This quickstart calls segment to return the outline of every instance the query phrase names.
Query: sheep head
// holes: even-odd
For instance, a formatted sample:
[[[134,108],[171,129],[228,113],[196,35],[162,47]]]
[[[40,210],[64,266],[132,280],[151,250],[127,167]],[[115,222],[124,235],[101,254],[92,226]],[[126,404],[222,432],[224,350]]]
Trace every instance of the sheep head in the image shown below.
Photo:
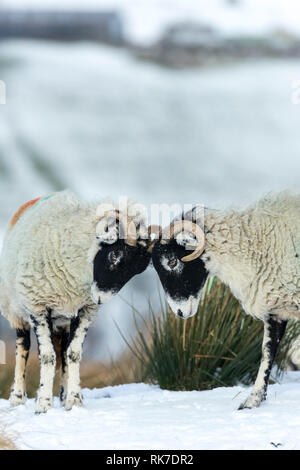
[[[158,274],[165,292],[167,300],[173,312],[183,318],[187,318],[195,314],[197,310],[200,298],[202,288],[207,278],[208,274],[201,256],[205,248],[205,237],[204,232],[200,226],[192,220],[177,220],[162,231],[160,238],[155,243],[152,250],[152,259],[154,267]],[[190,250],[190,254],[186,254],[186,250]]]
[[[96,228],[94,247],[92,249],[93,274],[92,295],[93,300],[100,305],[106,302],[122,288],[132,277],[143,272],[149,264],[151,257],[149,250],[148,234],[145,222],[145,214],[139,210],[139,206],[133,204],[129,208],[127,213],[113,209],[114,210],[103,211],[99,209],[97,214],[99,218]]]

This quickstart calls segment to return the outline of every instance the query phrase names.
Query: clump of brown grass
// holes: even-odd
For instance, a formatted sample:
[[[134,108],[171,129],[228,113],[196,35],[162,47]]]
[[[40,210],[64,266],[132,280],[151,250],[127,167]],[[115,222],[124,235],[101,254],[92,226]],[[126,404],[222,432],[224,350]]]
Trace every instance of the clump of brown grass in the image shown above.
[[[8,345],[7,350],[6,364],[0,366],[0,398],[8,399],[10,394],[11,387],[14,379],[14,370],[15,364],[14,345]],[[39,363],[36,351],[33,351],[30,355],[30,357],[28,362],[26,384],[28,397],[34,397],[38,387],[39,381]]]
[[[101,362],[95,362],[83,360],[81,367],[81,384],[82,388],[96,388],[135,382],[141,378],[139,361],[135,358],[133,354],[129,352],[125,352],[120,358],[115,361]],[[12,346],[7,353],[7,364],[0,367],[0,398],[9,399],[10,391],[14,378],[14,372],[15,358]],[[31,398],[35,397],[38,387],[40,370],[38,356],[36,351],[31,351],[28,363],[26,377],[26,386],[27,396]],[[54,395],[59,395],[59,378],[60,374],[58,370],[55,375],[54,388]]]
[[[157,384],[163,389],[174,390],[207,390],[220,386],[232,386],[238,383],[249,385],[255,380],[261,357],[261,349],[263,334],[263,322],[256,321],[250,316],[244,314],[239,303],[226,286],[216,279],[212,279],[206,284],[197,314],[192,319],[182,320],[171,313],[168,306],[161,305],[161,313],[158,317],[150,307],[151,315],[150,320],[144,321],[141,328],[136,321],[137,335],[129,341],[122,335],[132,352],[140,362],[142,369],[142,380]],[[288,354],[292,344],[300,334],[300,323],[289,322],[286,334],[282,341],[280,353],[277,358],[278,376],[286,366]],[[142,317],[135,311],[139,318]]]
[[[14,441],[14,437],[8,432],[6,427],[0,425],[0,450],[17,450],[17,448]]]
[[[142,380],[141,368],[139,362],[131,352],[125,352],[118,360],[114,361],[112,359],[110,363],[97,363],[87,362],[83,363],[81,375],[81,386],[84,388],[96,388],[138,382]]]

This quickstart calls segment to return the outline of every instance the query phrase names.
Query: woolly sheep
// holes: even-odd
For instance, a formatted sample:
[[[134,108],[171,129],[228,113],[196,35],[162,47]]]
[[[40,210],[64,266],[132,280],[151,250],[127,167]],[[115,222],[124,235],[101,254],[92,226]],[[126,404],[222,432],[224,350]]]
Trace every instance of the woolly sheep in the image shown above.
[[[223,282],[229,286],[232,292],[241,302],[245,312],[264,322],[264,335],[262,347],[262,358],[257,377],[252,392],[239,409],[257,407],[266,397],[268,382],[272,366],[280,341],[284,334],[288,319],[300,319],[300,196],[285,191],[278,194],[271,194],[244,210],[229,210],[224,212],[205,208],[198,206],[174,220],[170,227],[172,229],[169,238],[165,229],[160,240],[156,242],[152,254],[153,263],[162,283],[171,309],[182,318],[188,318],[196,313],[202,288],[208,276],[216,276]],[[186,249],[192,246],[195,251],[191,254],[187,254]]]
[[[151,256],[148,251],[145,215],[137,204],[129,203],[126,217],[105,201],[94,203],[84,203],[68,190],[50,196],[32,201],[22,206],[12,219],[5,236],[0,264],[0,310],[17,332],[15,378],[11,396],[12,406],[25,402],[25,372],[30,346],[30,327],[34,328],[39,346],[40,372],[40,385],[37,396],[36,413],[46,412],[53,404],[53,381],[55,372],[56,360],[54,345],[58,345],[62,368],[60,397],[67,410],[82,403],[79,368],[82,352],[82,345],[89,326],[97,311],[99,305],[105,303],[115,294],[136,274],[143,272],[148,265]],[[123,229],[126,240],[120,236]]]

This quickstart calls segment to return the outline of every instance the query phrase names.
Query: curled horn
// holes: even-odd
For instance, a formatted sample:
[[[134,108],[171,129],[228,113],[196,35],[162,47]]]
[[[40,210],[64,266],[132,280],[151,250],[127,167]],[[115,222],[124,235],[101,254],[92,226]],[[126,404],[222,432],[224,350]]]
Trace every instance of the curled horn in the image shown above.
[[[164,229],[162,234],[163,240],[162,242],[166,244],[167,243],[167,239],[171,239],[175,237],[179,233],[183,231],[187,231],[193,233],[196,238],[196,242],[194,251],[189,255],[182,257],[181,261],[185,262],[189,262],[199,257],[203,252],[205,248],[205,236],[203,231],[200,226],[195,223],[191,221],[180,220],[174,222],[168,228]]]
[[[137,232],[136,227],[133,221],[132,220],[130,221],[128,217],[123,213],[117,210],[112,210],[104,213],[103,218],[107,217],[108,218],[112,218],[119,221],[123,228],[125,235],[126,233],[125,243],[130,246],[136,246],[137,240]]]
[[[151,236],[151,234],[154,234],[155,236],[148,249],[148,252],[152,252],[154,246],[156,241],[162,236],[162,227],[158,225],[150,225],[148,228],[148,235]]]

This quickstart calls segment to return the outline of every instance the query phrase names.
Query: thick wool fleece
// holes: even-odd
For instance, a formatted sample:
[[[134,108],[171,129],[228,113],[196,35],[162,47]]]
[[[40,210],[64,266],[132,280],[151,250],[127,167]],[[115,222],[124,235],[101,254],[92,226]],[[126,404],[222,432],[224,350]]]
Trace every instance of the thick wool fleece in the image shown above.
[[[95,237],[96,224],[99,220],[96,216],[96,209],[99,204],[83,204],[70,192],[64,191],[29,208],[13,226],[9,227],[5,237],[0,264],[0,309],[3,314],[10,322],[13,327],[18,328],[28,321],[31,313],[44,311],[46,306],[52,309],[54,318],[59,316],[70,317],[76,314],[84,306],[94,306],[90,296],[90,288],[93,278],[92,266],[88,261],[88,251]]]
[[[241,211],[232,210],[226,213],[222,212],[206,210],[205,215],[204,227],[206,234],[206,242],[205,253],[202,258],[211,275],[215,275],[228,285],[233,293],[241,302],[246,312],[260,319],[264,319],[267,314],[276,314],[279,319],[300,318],[300,196],[292,195],[288,192],[283,192],[276,195],[271,195],[264,198],[255,205]]]
[[[97,311],[97,307],[91,297],[91,288],[93,281],[93,257],[99,249],[99,242],[96,238],[99,221],[103,215],[101,208],[113,203],[107,200],[90,203],[83,202],[68,190],[55,194],[22,207],[20,216],[14,218],[14,223],[9,225],[5,238],[0,263],[0,311],[9,321],[12,327],[21,328],[29,322],[30,315],[37,313],[44,312],[46,307],[51,308],[51,316],[54,321],[54,327],[58,326],[75,315],[83,307],[91,313]],[[137,214],[138,221],[144,226],[143,214]],[[134,203],[129,203],[128,213],[134,207]]]

